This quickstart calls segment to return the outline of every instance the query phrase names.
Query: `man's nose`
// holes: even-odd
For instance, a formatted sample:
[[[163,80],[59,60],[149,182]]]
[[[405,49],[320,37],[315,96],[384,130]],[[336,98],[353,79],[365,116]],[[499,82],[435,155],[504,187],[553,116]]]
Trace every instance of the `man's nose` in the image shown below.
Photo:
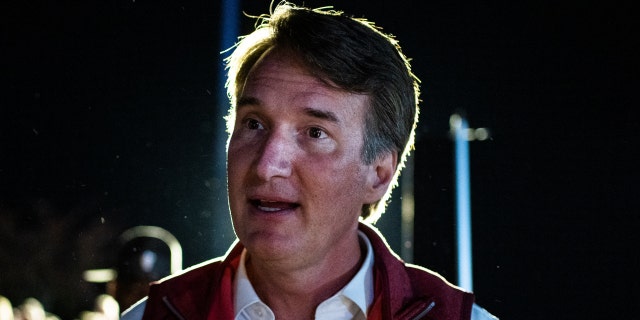
[[[293,150],[295,142],[284,134],[280,132],[272,132],[264,142],[263,147],[257,157],[256,170],[258,176],[263,180],[267,181],[275,177],[288,177],[291,173],[292,168],[291,167],[294,154]]]

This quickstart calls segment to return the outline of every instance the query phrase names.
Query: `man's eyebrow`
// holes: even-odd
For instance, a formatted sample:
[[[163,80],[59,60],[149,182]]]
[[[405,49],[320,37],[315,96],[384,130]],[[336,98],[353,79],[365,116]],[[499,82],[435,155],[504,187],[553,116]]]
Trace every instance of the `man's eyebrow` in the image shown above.
[[[337,123],[340,122],[338,118],[334,112],[308,107],[303,109],[305,114],[312,117]],[[257,98],[249,96],[243,96],[237,99],[236,105],[236,109],[243,106],[259,106],[263,103]]]
[[[315,118],[326,120],[337,123],[340,122],[336,114],[330,111],[316,109],[314,108],[305,108],[304,110],[306,114]]]
[[[248,96],[243,96],[239,98],[236,103],[236,107],[244,106],[249,105],[257,105],[255,106],[261,105],[261,101],[257,98]]]

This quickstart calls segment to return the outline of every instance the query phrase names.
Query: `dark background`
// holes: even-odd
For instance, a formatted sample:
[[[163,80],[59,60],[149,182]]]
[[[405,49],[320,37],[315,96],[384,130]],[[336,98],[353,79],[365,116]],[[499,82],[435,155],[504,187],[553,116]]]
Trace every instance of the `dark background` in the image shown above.
[[[466,115],[471,126],[490,128],[491,140],[470,142],[474,249],[474,287],[479,303],[503,319],[529,319],[628,318],[639,300],[637,230],[640,225],[637,183],[639,160],[635,89],[638,83],[636,16],[628,3],[591,4],[575,1],[548,2],[538,1],[366,1],[306,1],[312,7],[332,5],[356,16],[370,18],[398,38],[422,83],[422,113],[415,160],[416,220],[414,261],[437,271],[455,282],[453,156],[447,118],[456,111]],[[185,267],[222,253],[234,238],[226,229],[223,147],[215,143],[224,138],[221,116],[227,107],[220,99],[220,4],[216,1],[39,1],[2,4],[2,76],[0,126],[0,293],[17,305],[29,295],[38,298],[48,309],[67,320],[92,307],[94,296],[105,288],[83,282],[80,271],[112,264],[108,243],[124,229],[143,223],[169,228],[183,244]],[[266,12],[268,1],[243,1],[241,9],[255,15]],[[242,17],[241,33],[250,30],[254,21]]]

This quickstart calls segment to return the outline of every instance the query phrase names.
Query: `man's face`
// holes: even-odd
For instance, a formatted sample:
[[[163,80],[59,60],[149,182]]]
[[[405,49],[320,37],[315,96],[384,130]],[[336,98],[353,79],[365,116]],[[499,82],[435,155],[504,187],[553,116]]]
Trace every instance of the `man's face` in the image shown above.
[[[368,101],[367,96],[350,93],[330,87],[312,76],[289,55],[275,50],[262,59],[252,70],[238,99],[235,124],[228,148],[228,186],[231,213],[236,234],[252,256],[259,259],[299,264],[317,264],[322,259],[348,254],[342,249],[354,247],[358,220],[363,204],[376,201],[383,194],[371,187],[377,182],[376,164],[367,165],[362,162],[364,115]]]

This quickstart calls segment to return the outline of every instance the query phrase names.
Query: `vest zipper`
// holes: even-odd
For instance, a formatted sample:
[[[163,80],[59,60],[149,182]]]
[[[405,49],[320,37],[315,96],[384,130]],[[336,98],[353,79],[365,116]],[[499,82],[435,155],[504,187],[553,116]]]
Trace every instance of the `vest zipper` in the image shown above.
[[[169,310],[180,320],[186,320],[180,313],[170,302],[168,298],[166,296],[162,298],[162,300]]]
[[[422,318],[435,307],[435,303],[433,300],[427,307],[426,309],[425,309],[414,317],[411,319],[416,320],[417,320]]]

